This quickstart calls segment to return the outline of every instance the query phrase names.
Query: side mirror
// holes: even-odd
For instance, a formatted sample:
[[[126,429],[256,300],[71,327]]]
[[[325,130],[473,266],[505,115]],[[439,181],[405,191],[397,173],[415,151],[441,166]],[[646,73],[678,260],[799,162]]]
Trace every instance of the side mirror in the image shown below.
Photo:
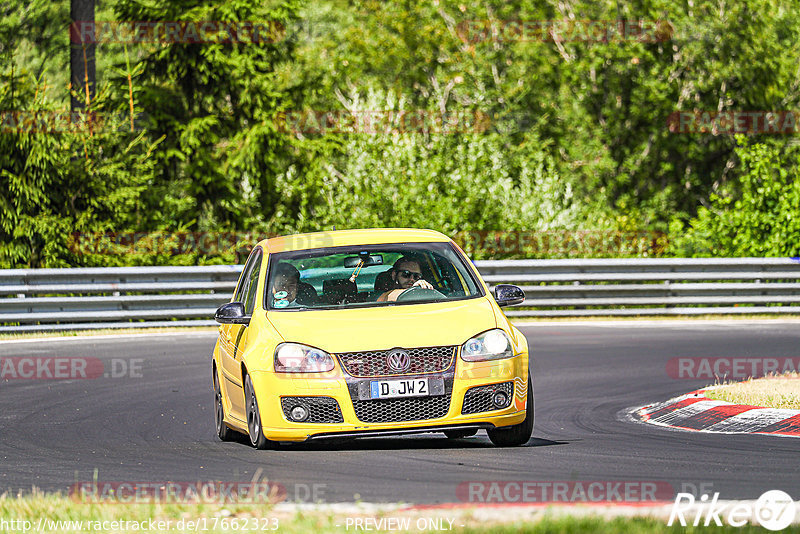
[[[215,313],[215,320],[221,324],[249,324],[251,317],[245,314],[244,305],[240,302],[232,302],[221,305]]]
[[[523,290],[517,286],[505,284],[499,284],[494,289],[494,297],[497,303],[501,307],[515,305],[523,303],[525,299],[525,295]]]

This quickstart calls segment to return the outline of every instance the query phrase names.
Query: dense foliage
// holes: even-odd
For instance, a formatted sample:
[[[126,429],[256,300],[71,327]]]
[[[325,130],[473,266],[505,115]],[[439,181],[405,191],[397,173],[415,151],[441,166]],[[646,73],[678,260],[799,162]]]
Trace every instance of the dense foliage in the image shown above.
[[[231,262],[258,237],[284,233],[362,227],[409,226],[434,228],[460,240],[474,257],[563,257],[641,255],[800,255],[800,190],[796,178],[800,157],[792,130],[737,136],[694,119],[686,129],[680,117],[794,110],[800,97],[800,17],[792,2],[745,0],[734,2],[666,0],[613,1],[481,0],[475,2],[346,0],[97,0],[97,21],[180,21],[265,22],[280,30],[264,41],[188,42],[103,40],[97,47],[98,94],[78,127],[34,130],[19,117],[52,116],[69,107],[69,1],[10,0],[0,8],[0,267]],[[531,21],[552,21],[545,33],[532,31]],[[598,39],[597,27],[616,30]]]

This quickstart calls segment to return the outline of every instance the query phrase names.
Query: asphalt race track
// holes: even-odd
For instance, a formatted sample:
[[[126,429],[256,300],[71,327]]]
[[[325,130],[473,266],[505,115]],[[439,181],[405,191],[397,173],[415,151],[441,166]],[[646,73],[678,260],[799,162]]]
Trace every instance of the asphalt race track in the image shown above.
[[[117,481],[150,482],[179,481],[249,481],[260,468],[262,475],[287,487],[289,500],[303,500],[314,483],[326,502],[351,501],[429,503],[457,502],[456,487],[464,481],[658,481],[670,483],[676,491],[700,486],[720,492],[720,499],[755,499],[766,490],[781,489],[796,497],[800,494],[798,467],[799,439],[766,436],[722,435],[682,432],[622,420],[619,414],[624,409],[666,399],[709,384],[707,379],[671,379],[665,368],[673,357],[800,357],[800,322],[709,322],[677,323],[541,323],[522,327],[532,349],[536,412],[534,437],[524,448],[495,449],[483,432],[472,438],[450,441],[441,434],[282,446],[275,450],[257,451],[242,443],[222,443],[214,435],[210,356],[216,332],[201,332],[0,343],[0,357],[96,357],[104,362],[100,373],[125,375],[70,380],[6,379],[0,382],[0,492],[38,489],[66,491],[76,481]]]

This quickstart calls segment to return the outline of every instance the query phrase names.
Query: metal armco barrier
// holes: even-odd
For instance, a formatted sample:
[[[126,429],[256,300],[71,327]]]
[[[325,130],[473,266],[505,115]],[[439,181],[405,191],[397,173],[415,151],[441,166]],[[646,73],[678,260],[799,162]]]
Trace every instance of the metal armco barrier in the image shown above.
[[[660,258],[656,259],[526,260],[475,262],[487,284],[513,283],[523,288],[527,297],[523,305],[505,310],[508,317],[542,317],[694,315],[713,314],[800,314],[800,293],[800,258]]]
[[[216,266],[37,269],[0,270],[0,332],[48,331],[135,327],[214,326],[213,313],[219,305],[230,300],[243,266]]]
[[[800,258],[716,258],[686,259],[651,259],[531,260],[475,261],[487,284],[510,283],[521,286],[527,295],[523,305],[504,310],[509,317],[551,317],[726,314],[800,314]],[[7,332],[155,326],[212,326],[214,309],[229,300],[243,266],[200,266],[196,267],[148,267],[0,270],[0,332]]]

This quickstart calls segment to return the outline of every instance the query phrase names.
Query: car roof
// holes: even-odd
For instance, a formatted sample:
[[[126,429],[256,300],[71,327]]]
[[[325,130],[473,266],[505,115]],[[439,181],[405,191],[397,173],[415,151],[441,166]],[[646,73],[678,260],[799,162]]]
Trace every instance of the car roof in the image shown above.
[[[373,228],[371,229],[361,229],[330,231],[281,236],[263,240],[257,243],[270,253],[329,247],[392,243],[427,242],[451,242],[450,238],[439,232],[426,229],[400,228]]]

